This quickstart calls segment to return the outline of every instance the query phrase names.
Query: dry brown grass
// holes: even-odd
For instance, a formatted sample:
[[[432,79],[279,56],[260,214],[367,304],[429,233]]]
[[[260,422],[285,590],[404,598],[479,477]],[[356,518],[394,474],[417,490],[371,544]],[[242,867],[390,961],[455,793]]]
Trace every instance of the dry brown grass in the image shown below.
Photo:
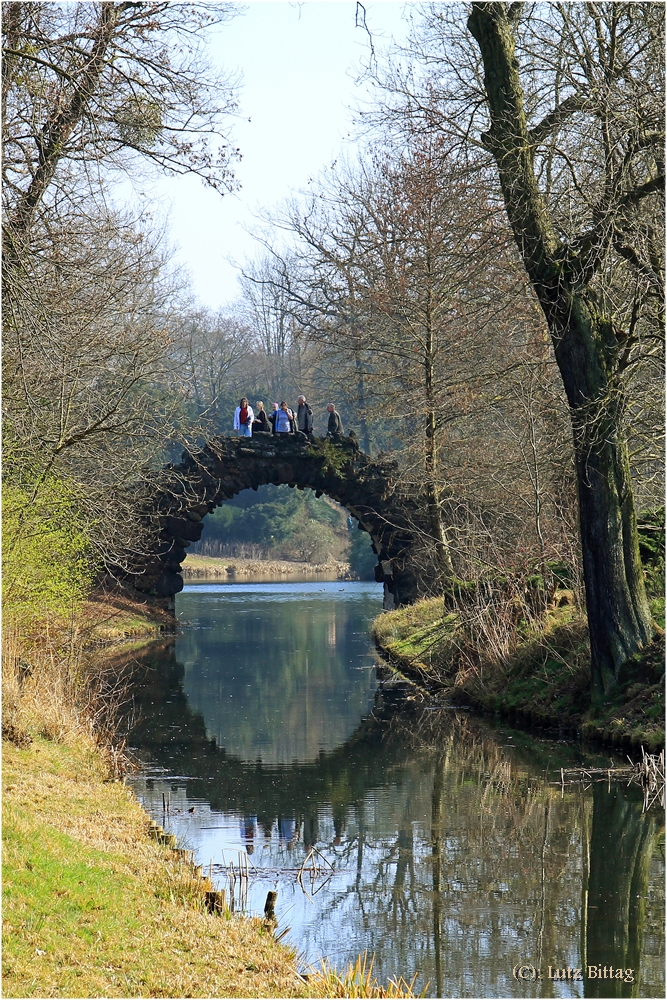
[[[15,624],[10,608],[5,610],[2,635],[2,654],[3,736],[20,740],[37,734],[59,742],[75,739],[84,734],[102,747],[113,747],[118,743],[114,727],[115,712],[125,693],[125,682],[119,667],[95,655],[100,645],[117,644],[126,640],[151,641],[174,628],[174,617],[165,610],[136,602],[123,595],[99,592],[78,605],[67,619],[34,620],[28,630]]]
[[[2,638],[2,738],[18,746],[27,745],[36,737],[71,746],[79,744],[95,748],[112,776],[117,777],[124,773],[128,764],[125,754],[125,736],[118,731],[119,708],[127,698],[128,668],[125,660],[102,659],[71,643],[42,642],[39,646],[33,642],[28,646],[10,629],[5,629]]]
[[[254,580],[286,578],[297,576],[329,576],[334,579],[345,578],[349,575],[349,564],[345,562],[331,561],[317,566],[307,563],[282,560],[268,560],[222,557],[201,556],[192,554],[187,556],[182,567],[183,579],[193,579],[218,578],[230,581],[237,578]]]
[[[322,961],[320,967],[312,969],[308,977],[308,985],[315,992],[310,995],[320,997],[357,998],[411,998],[425,994],[414,994],[415,976],[409,983],[401,977],[390,979],[386,987],[382,986],[373,974],[374,958],[363,953],[341,973],[334,969],[326,960]]]
[[[40,647],[33,645],[27,648],[14,631],[5,628],[2,639],[2,716],[3,736],[9,735],[16,743],[38,735],[61,743],[81,735],[88,729],[82,717],[77,699],[77,680],[80,676],[80,657],[60,651],[46,643]]]

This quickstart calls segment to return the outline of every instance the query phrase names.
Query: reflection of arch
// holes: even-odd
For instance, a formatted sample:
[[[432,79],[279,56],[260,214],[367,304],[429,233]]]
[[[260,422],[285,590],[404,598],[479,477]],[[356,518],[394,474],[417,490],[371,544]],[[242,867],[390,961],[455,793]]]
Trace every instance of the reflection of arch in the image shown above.
[[[133,728],[130,741],[135,748],[173,773],[187,774],[188,796],[207,800],[212,808],[272,817],[303,815],[305,803],[316,817],[320,802],[330,803],[335,813],[343,814],[350,805],[360,802],[369,789],[386,784],[387,769],[401,764],[409,752],[410,728],[395,729],[388,725],[395,709],[392,699],[403,697],[398,690],[377,691],[373,714],[362,720],[344,744],[329,752],[322,751],[316,760],[304,763],[270,764],[247,762],[227,753],[208,737],[203,714],[190,706],[183,688],[184,668],[177,660],[174,645],[148,650],[136,658],[144,669],[137,671],[132,682],[134,715],[140,720]]]
[[[139,720],[129,741],[152,761],[164,766],[170,773],[187,774],[189,795],[209,801],[213,808],[252,814],[274,810],[273,815],[296,815],[307,801],[315,810],[320,802],[342,808],[360,802],[369,789],[385,787],[393,771],[395,781],[406,760],[416,754],[441,759],[444,748],[455,745],[456,768],[473,783],[486,783],[496,761],[507,757],[507,733],[512,732],[511,758],[516,770],[516,792],[525,801],[533,776],[546,773],[554,778],[552,745],[504,724],[497,736],[492,721],[450,711],[434,712],[418,703],[406,702],[404,688],[388,686],[378,688],[372,713],[361,721],[343,744],[309,762],[278,764],[245,761],[225,751],[207,736],[205,716],[190,705],[183,685],[185,670],[176,657],[175,643],[151,646],[130,659],[137,666],[131,679],[135,714]],[[559,748],[559,764],[579,765],[585,761],[577,744]],[[623,800],[636,800],[641,811],[641,792],[636,788],[623,789]]]
[[[360,451],[353,437],[309,442],[302,434],[287,438],[257,434],[254,438],[216,438],[199,451],[184,453],[181,463],[163,471],[151,514],[159,518],[160,535],[151,555],[144,558],[137,572],[125,573],[126,584],[145,595],[165,600],[173,608],[173,598],[183,587],[180,569],[188,545],[201,537],[204,517],[216,507],[245,489],[271,484],[313,489],[319,495],[325,493],[346,508],[370,535],[378,560],[376,579],[385,583],[385,608],[413,602],[421,591],[414,557],[418,541],[424,534],[423,516],[417,499],[399,497],[397,491],[397,464],[387,461],[375,461]]]
[[[392,691],[382,692],[371,715],[364,719],[344,743],[309,764],[270,765],[244,762],[207,740],[204,716],[189,707],[182,683],[184,672],[172,648],[163,651],[149,650],[140,655],[147,672],[137,679],[139,713],[144,705],[147,717],[131,738],[153,762],[164,765],[173,786],[185,786],[187,798],[206,801],[214,811],[255,818],[266,836],[277,820],[283,844],[300,825],[304,845],[318,843],[318,818],[331,816],[335,835],[346,837],[340,857],[350,873],[341,889],[327,899],[327,916],[339,929],[341,919],[358,919],[357,927],[372,927],[380,964],[391,946],[391,967],[380,966],[377,974],[395,972],[394,960],[437,981],[437,996],[459,996],[462,977],[478,969],[488,969],[488,983],[495,982],[497,959],[507,942],[508,927],[523,936],[537,954],[538,922],[529,931],[524,920],[542,896],[547,926],[568,934],[562,947],[573,964],[634,968],[635,984],[584,978],[585,996],[638,996],[648,865],[658,825],[651,815],[641,815],[641,790],[596,784],[592,811],[587,809],[580,790],[568,789],[563,800],[555,759],[552,745],[515,730],[509,749],[507,723],[496,736],[487,722],[448,711],[435,712],[411,702],[398,707],[383,701]],[[385,800],[400,805],[379,837],[365,825],[365,804],[377,800],[381,789],[391,789]],[[422,778],[423,832],[430,831],[430,844],[413,835],[411,815],[403,810],[406,800],[419,794]],[[497,884],[507,877],[516,896],[515,923],[504,914]],[[586,764],[579,745],[561,745],[556,764]],[[498,762],[513,764],[511,782],[493,779]],[[571,916],[576,908],[581,857],[584,861],[581,918]],[[405,878],[406,865],[414,865],[415,878]],[[346,911],[344,902],[354,893],[355,906]],[[398,912],[402,913],[399,939],[395,935]]]

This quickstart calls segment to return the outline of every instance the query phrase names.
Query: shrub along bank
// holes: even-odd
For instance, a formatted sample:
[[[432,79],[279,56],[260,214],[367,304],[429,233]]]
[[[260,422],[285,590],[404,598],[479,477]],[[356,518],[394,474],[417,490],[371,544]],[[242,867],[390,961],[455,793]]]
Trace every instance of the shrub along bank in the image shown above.
[[[471,704],[483,711],[506,714],[517,721],[583,735],[628,750],[656,752],[665,746],[665,599],[664,595],[665,509],[644,512],[639,519],[639,541],[646,586],[657,631],[652,642],[623,667],[616,687],[602,704],[591,704],[590,652],[587,623],[576,602],[567,565],[546,563],[547,572],[530,575],[499,573],[474,583],[457,581],[446,598],[431,598],[380,616],[372,627],[377,645],[395,667],[446,701]]]
[[[626,749],[655,752],[664,747],[665,700],[664,695],[665,653],[664,631],[657,633],[652,643],[627,665],[611,698],[600,706],[590,705],[590,660],[586,621],[571,604],[552,607],[539,619],[519,632],[514,647],[503,656],[469,649],[458,613],[444,611],[442,598],[430,598],[412,606],[384,613],[372,625],[377,645],[393,666],[442,700],[462,704],[470,704],[483,711],[508,715],[518,722],[547,727],[592,738]]]

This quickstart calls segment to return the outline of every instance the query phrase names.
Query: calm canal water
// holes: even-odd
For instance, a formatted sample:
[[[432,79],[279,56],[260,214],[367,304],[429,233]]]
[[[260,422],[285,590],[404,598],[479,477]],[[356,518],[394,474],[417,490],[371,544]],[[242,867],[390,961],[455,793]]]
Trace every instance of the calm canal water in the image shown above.
[[[578,745],[541,739],[479,720],[470,713],[429,707],[395,684],[379,682],[368,624],[381,611],[381,588],[373,583],[192,584],[178,597],[177,612],[185,627],[173,644],[147,652],[136,667],[133,744],[146,767],[131,783],[147,811],[191,848],[238,908],[260,915],[268,890],[278,889],[278,928],[297,949],[303,967],[324,957],[340,968],[364,951],[374,955],[377,978],[418,973],[417,989],[432,997],[664,997],[664,826],[660,810],[643,811],[639,792],[616,784],[560,786],[560,768],[585,763],[607,765],[610,755],[585,753]],[[251,878],[230,887],[228,866],[247,859]],[[170,800],[170,814],[163,815],[163,795]],[[297,879],[312,847],[317,851]]]

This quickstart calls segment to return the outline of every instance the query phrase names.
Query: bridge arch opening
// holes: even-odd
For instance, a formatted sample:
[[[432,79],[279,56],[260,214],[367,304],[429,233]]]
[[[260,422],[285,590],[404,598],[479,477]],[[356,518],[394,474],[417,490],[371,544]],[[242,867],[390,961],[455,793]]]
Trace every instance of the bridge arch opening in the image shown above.
[[[347,510],[326,494],[317,495],[310,487],[265,484],[254,488],[249,488],[222,502],[203,518],[203,531],[200,539],[190,544],[186,554],[214,558],[260,560],[274,562],[301,563],[320,567],[327,566],[339,572],[347,565],[353,578],[374,580],[374,566],[377,560],[370,536],[364,531],[357,532],[357,522]]]
[[[182,462],[164,469],[148,516],[158,528],[155,544],[136,567],[123,573],[126,585],[173,611],[174,595],[184,587],[180,567],[192,543],[202,538],[204,519],[222,504],[246,491],[269,485],[312,490],[316,498],[326,495],[343,507],[370,537],[376,556],[375,579],[384,584],[384,609],[413,602],[424,590],[420,561],[416,558],[427,532],[418,499],[407,497],[397,488],[398,470],[394,462],[375,460],[361,452],[354,437],[309,441],[302,434],[283,439],[269,436],[250,438],[216,438],[199,450],[184,453]]]

